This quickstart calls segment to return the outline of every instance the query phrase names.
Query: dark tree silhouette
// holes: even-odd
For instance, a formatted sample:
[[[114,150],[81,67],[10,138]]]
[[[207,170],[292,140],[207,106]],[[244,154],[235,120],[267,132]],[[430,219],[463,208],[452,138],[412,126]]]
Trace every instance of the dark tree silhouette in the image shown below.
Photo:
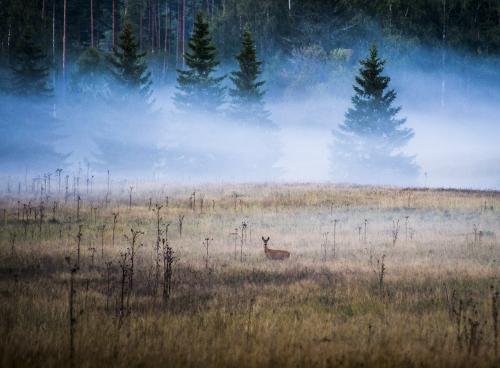
[[[209,25],[203,18],[202,14],[198,13],[194,26],[193,32],[189,42],[189,50],[184,56],[187,70],[178,70],[177,85],[178,91],[174,98],[176,105],[183,110],[198,110],[216,112],[224,102],[224,89],[220,84],[226,76],[218,77],[214,77],[213,75],[218,64],[216,50],[212,43],[212,39],[209,30]]]
[[[144,174],[152,171],[161,151],[155,146],[150,144],[152,128],[156,118],[156,113],[152,108],[152,87],[151,76],[145,60],[145,53],[141,53],[134,36],[132,23],[126,22],[119,38],[118,46],[114,51],[111,59],[112,71],[116,83],[110,83],[110,92],[112,107],[106,109],[100,118],[104,120],[95,139],[97,147],[95,166],[121,173],[130,172]],[[122,128],[118,130],[114,129],[118,124]]]
[[[52,89],[49,85],[49,70],[47,63],[46,56],[42,49],[35,41],[33,37],[33,32],[30,26],[26,26],[26,28],[19,40],[17,41],[15,49],[11,59],[11,71],[12,75],[11,90],[14,94],[24,96],[47,95],[51,94]]]
[[[262,72],[261,69],[262,62],[258,61],[255,45],[249,30],[245,30],[243,34],[242,47],[239,53],[236,57],[239,65],[239,70],[231,73],[230,77],[235,87],[229,91],[232,98],[231,105],[232,112],[236,117],[248,120],[252,120],[270,123],[269,118],[269,112],[265,111],[263,98],[265,93],[262,89],[266,81],[258,80]]]
[[[389,182],[394,183],[412,183],[419,171],[412,158],[404,155],[401,150],[413,136],[413,131],[405,126],[406,119],[396,117],[402,108],[392,106],[397,96],[394,90],[388,89],[390,78],[383,75],[385,61],[379,58],[377,48],[372,45],[369,58],[360,61],[359,75],[355,79],[356,83],[353,87],[355,92],[352,98],[352,107],[348,109],[343,123],[333,132],[334,138],[332,164],[333,173],[334,177],[343,181],[369,183]]]
[[[120,36],[118,43],[118,47],[114,49],[113,54],[110,60],[113,67],[113,73],[118,83],[123,87],[120,92],[125,96],[129,96],[132,94],[136,94],[142,97],[146,103],[149,103],[152,92],[151,85],[151,75],[145,60],[146,53],[140,53],[138,45],[134,37],[132,26],[130,23],[126,22]]]
[[[106,59],[105,54],[94,48],[88,48],[77,58],[75,65],[75,70],[72,75],[71,86],[73,91],[77,93],[77,97],[78,99],[82,98],[89,99],[94,103],[106,96],[109,88],[108,80],[109,74],[109,68]]]
[[[0,92],[0,152],[0,170],[4,172],[14,172],[21,168],[42,170],[50,168],[55,165],[64,165],[65,156],[55,151],[56,143],[60,137],[58,131],[60,127],[59,123],[55,116],[52,94],[52,88],[49,83],[49,71],[45,54],[37,42],[31,26],[27,24],[25,29],[16,41],[10,60],[10,77],[6,90]]]

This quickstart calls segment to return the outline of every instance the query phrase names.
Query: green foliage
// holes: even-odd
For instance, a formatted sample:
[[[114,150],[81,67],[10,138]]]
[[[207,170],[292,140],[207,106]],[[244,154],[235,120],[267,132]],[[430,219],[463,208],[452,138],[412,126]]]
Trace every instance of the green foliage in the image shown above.
[[[141,30],[141,20],[144,17],[146,9],[147,9],[145,0],[128,0],[124,5],[123,16],[126,23],[129,23],[133,26],[133,30],[137,33],[134,35],[137,39]]]
[[[386,91],[391,78],[382,75],[384,68],[385,61],[379,58],[377,48],[372,45],[369,58],[359,61],[362,67],[359,71],[360,75],[355,77],[356,85],[353,86],[355,94],[352,100],[353,107],[347,111],[345,122],[341,129],[346,132],[351,132],[361,136],[372,137],[383,137],[388,138],[381,142],[384,146],[384,150],[390,152],[396,148],[404,144],[411,138],[412,134],[409,129],[400,129],[405,122],[405,119],[397,119],[396,116],[401,108],[391,106],[396,98],[396,92],[393,90]]]
[[[88,48],[80,55],[76,62],[76,66],[74,74],[72,76],[72,84],[73,90],[81,96],[96,98],[102,97],[108,85],[106,81],[106,77],[109,73],[109,70],[105,55],[94,48]]]
[[[239,66],[239,70],[231,73],[231,79],[235,88],[230,90],[230,95],[232,98],[232,109],[234,114],[238,117],[257,120],[262,122],[268,120],[269,114],[264,108],[264,104],[263,97],[265,93],[262,88],[266,81],[258,80],[262,72],[261,69],[262,62],[258,61],[256,50],[250,31],[245,30],[243,35],[241,52],[236,56]]]
[[[219,64],[215,47],[213,46],[208,23],[203,19],[203,15],[199,13],[196,18],[192,35],[189,42],[189,50],[184,56],[187,69],[183,70],[179,69],[177,78],[178,90],[174,98],[176,105],[181,109],[186,110],[195,109],[215,112],[224,102],[224,89],[221,84],[225,77],[213,77],[216,68]]]
[[[77,68],[79,73],[83,74],[87,74],[94,75],[100,73],[105,72],[106,68],[105,59],[104,54],[98,50],[94,48],[88,48],[80,55],[76,62]]]
[[[381,0],[377,1],[351,0],[292,0],[290,10],[285,0],[210,0],[185,1],[185,16],[186,32],[190,32],[197,10],[209,9],[214,45],[218,51],[218,59],[223,63],[231,59],[240,47],[239,39],[233,35],[240,34],[244,27],[249,27],[259,51],[260,58],[266,61],[293,54],[294,50],[318,45],[327,52],[334,48],[364,49],[367,42],[378,41],[385,51],[386,40],[396,55],[409,55],[404,48],[425,46],[437,51],[443,48],[464,51],[469,55],[497,57],[500,52],[500,8],[498,1],[484,0],[441,1],[427,0]],[[177,1],[116,0],[94,0],[92,13],[89,0],[72,0],[67,2],[67,26],[66,31],[67,65],[71,65],[90,44],[90,18],[93,17],[95,47],[101,51],[108,51],[111,46],[112,18],[115,25],[115,32],[119,33],[122,23],[131,23],[140,51],[151,47],[149,58],[152,66],[157,66],[157,70],[174,70],[165,66],[164,61],[176,59],[175,45],[179,37]],[[61,68],[63,21],[63,1],[19,0],[3,0],[0,7],[0,65],[10,59],[18,40],[22,35],[27,25],[31,26],[37,42],[45,54],[52,56],[52,36],[55,40],[54,55],[56,78]],[[460,62],[468,66],[472,65],[471,58],[465,58]],[[437,58],[432,58],[430,69],[436,68]],[[163,43],[168,32],[167,43]]]
[[[291,49],[296,30],[294,22],[289,11],[287,2],[282,0],[225,0],[214,17],[213,22],[214,43],[216,44],[221,60],[225,60],[232,59],[234,55],[238,52],[240,45],[239,39],[233,35],[240,35],[243,28],[247,27],[252,31],[253,37],[262,55],[268,56],[273,55],[278,51],[288,53]]]
[[[333,47],[341,47],[352,46],[354,38],[358,36],[357,31],[353,25],[358,23],[358,16],[350,3],[344,0],[331,0],[327,1],[321,0],[302,0],[293,2],[291,17],[294,33],[291,38],[291,42],[295,48],[302,48],[317,44],[322,48],[327,49]]]
[[[318,44],[298,47],[293,50],[290,58],[278,60],[274,63],[267,62],[266,72],[272,76],[272,81],[275,85],[278,81],[282,87],[284,92],[287,96],[302,96],[310,94],[328,94],[343,95],[350,93],[350,88],[346,88],[351,82],[353,72],[352,63],[352,49],[343,49],[339,48],[328,51]]]
[[[131,23],[125,23],[118,42],[118,48],[113,49],[113,56],[109,59],[114,68],[113,73],[119,84],[124,87],[122,92],[126,97],[130,90],[141,96],[148,103],[152,93],[151,86],[152,85],[150,72],[148,71],[148,67],[144,58],[146,54],[140,52],[134,37]]]
[[[377,180],[377,176],[372,176],[383,172],[392,175],[395,181],[410,181],[416,176],[417,168],[413,162],[413,158],[402,155],[400,151],[413,136],[413,131],[404,126],[406,119],[396,118],[402,108],[392,106],[397,96],[394,90],[388,89],[390,78],[383,75],[385,61],[379,58],[377,48],[372,45],[369,58],[360,61],[359,75],[355,79],[356,83],[353,87],[355,92],[352,98],[352,107],[348,109],[343,123],[334,134],[334,174],[339,175],[341,171],[345,179],[357,181]]]
[[[35,43],[31,27],[26,27],[26,29],[16,45],[15,50],[11,58],[11,71],[12,73],[11,90],[14,94],[27,96],[44,95],[50,94],[52,90],[48,85],[49,69],[46,60],[46,56],[40,46]]]

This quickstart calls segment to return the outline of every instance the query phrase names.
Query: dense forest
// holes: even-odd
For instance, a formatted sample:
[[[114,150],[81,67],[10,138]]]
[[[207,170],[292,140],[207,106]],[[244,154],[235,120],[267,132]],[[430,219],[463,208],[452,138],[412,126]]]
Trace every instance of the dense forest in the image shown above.
[[[376,1],[356,0],[351,1],[339,0],[322,1],[317,0],[89,0],[1,0],[0,5],[0,49],[2,66],[7,66],[18,41],[28,27],[32,28],[36,41],[43,49],[58,82],[71,73],[71,67],[89,47],[109,53],[116,44],[125,19],[131,21],[141,51],[146,52],[154,80],[160,80],[181,65],[197,12],[202,11],[208,16],[213,31],[215,44],[222,62],[231,60],[240,47],[238,36],[246,26],[253,33],[259,53],[264,60],[269,60],[279,54],[290,54],[305,47],[317,46],[326,53],[336,48],[363,49],[373,41],[373,27],[378,26],[382,35],[397,42],[402,39],[410,40],[412,44],[466,51],[470,54],[483,56],[496,55],[500,52],[500,2],[496,0],[385,0]]]
[[[234,177],[256,178],[255,172],[280,174],[276,164],[280,149],[276,146],[278,126],[266,107],[266,102],[312,92],[349,98],[360,61],[377,45],[381,66],[389,58],[391,70],[410,68],[440,75],[435,95],[429,88],[427,95],[444,106],[447,91],[463,87],[465,100],[471,100],[473,82],[496,86],[500,77],[500,0],[329,0],[24,0],[0,0],[0,78],[2,125],[1,170],[12,172],[20,169],[40,171],[42,166],[91,165],[98,170],[112,169],[119,172],[177,170],[218,175],[217,169],[227,174],[229,166],[234,169]],[[388,110],[393,116],[387,121],[404,122],[404,117],[394,116],[401,110],[388,79],[374,96],[388,87],[395,105]],[[180,111],[191,114],[189,118],[158,110],[168,100]],[[256,123],[260,130],[250,129],[248,124],[234,127],[230,119]],[[416,164],[407,157],[406,162],[415,176]],[[165,136],[158,144],[158,134],[167,125]],[[251,154],[240,151],[243,145],[251,146]],[[406,82],[406,78],[397,78],[398,86]],[[339,142],[339,134],[334,133],[334,141]],[[343,126],[348,126],[349,111]],[[381,67],[380,78],[386,78]]]

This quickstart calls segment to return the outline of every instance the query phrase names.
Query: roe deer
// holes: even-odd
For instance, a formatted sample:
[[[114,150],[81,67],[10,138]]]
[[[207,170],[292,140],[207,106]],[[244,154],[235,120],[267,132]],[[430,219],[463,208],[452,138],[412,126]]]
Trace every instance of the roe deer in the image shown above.
[[[273,260],[284,260],[289,258],[290,256],[290,252],[281,250],[274,250],[267,248],[267,244],[270,238],[265,239],[263,236],[262,239],[264,243],[264,251],[267,258]]]

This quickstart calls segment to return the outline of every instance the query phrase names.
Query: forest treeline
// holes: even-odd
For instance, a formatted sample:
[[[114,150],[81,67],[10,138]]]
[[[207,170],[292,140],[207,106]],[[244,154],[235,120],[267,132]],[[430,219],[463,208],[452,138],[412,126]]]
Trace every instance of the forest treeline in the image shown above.
[[[439,73],[439,87],[426,92],[445,105],[447,89],[446,69],[459,71],[465,84],[465,99],[470,98],[473,81],[497,83],[499,75],[495,66],[500,60],[500,0],[385,0],[377,1],[261,0],[0,0],[0,94],[1,122],[0,168],[4,173],[85,163],[96,168],[124,173],[164,172],[213,177],[228,175],[233,179],[257,180],[280,176],[276,164],[280,156],[276,125],[265,105],[266,94],[271,90],[352,97],[343,121],[331,121],[333,130],[332,171],[339,180],[362,182],[385,177],[399,183],[415,183],[419,170],[415,157],[404,155],[404,148],[415,133],[406,126],[385,66],[388,57],[392,65],[400,63],[406,73],[418,64],[419,70]],[[173,102],[183,117],[154,107],[156,97]],[[487,63],[483,77],[478,70]]]
[[[140,50],[146,52],[154,79],[158,80],[182,64],[182,55],[186,51],[188,39],[193,29],[197,12],[204,11],[211,25],[215,45],[222,63],[232,59],[239,49],[239,38],[235,37],[247,26],[252,33],[261,57],[267,60],[278,54],[290,54],[295,50],[315,44],[329,52],[332,48],[366,49],[368,44],[374,41],[374,27],[380,30],[380,34],[397,42],[402,39],[411,40],[415,45],[454,49],[481,56],[494,55],[500,53],[500,0],[328,0],[145,0],[0,0],[0,62],[6,65],[16,44],[26,28],[31,27],[38,43],[50,58],[51,66],[59,79],[64,78],[68,68],[89,47],[108,52],[115,46],[126,18],[132,24]]]

